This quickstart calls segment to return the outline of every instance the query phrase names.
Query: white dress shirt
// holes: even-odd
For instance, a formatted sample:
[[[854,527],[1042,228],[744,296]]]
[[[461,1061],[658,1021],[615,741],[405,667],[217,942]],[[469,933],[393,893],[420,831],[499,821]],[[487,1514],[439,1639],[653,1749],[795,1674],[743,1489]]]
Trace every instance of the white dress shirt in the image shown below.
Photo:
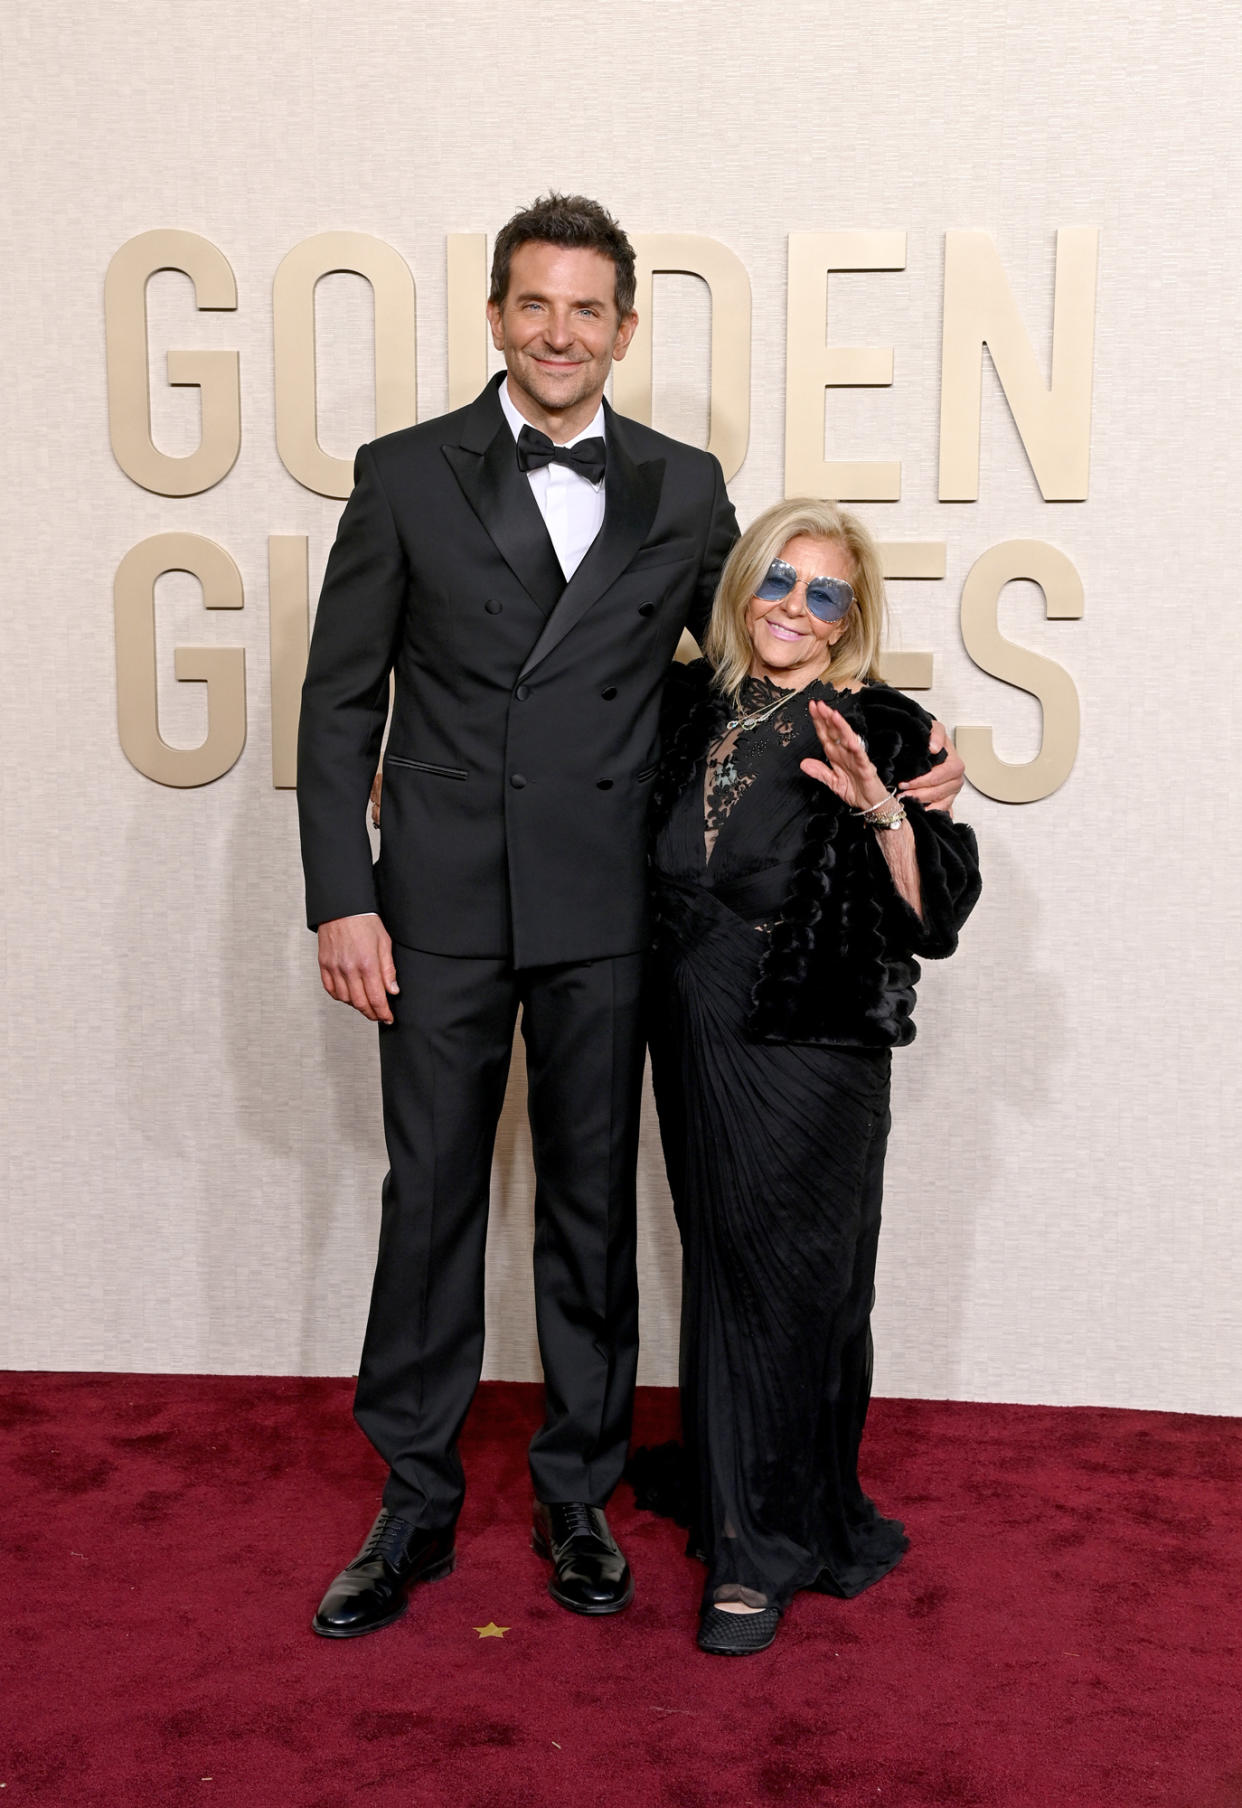
[[[603,524],[605,504],[604,480],[594,483],[563,464],[552,463],[525,473],[567,581],[572,577]],[[511,400],[507,379],[498,390],[502,410],[516,441],[523,426],[530,425]],[[565,444],[572,446],[590,437],[606,437],[604,411],[602,402],[590,424]]]

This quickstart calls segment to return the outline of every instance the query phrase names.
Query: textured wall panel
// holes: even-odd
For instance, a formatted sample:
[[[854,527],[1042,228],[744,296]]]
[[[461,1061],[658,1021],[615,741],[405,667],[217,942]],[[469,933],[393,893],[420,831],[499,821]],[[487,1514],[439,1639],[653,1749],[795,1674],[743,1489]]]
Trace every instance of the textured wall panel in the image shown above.
[[[1004,538],[1042,537],[1069,554],[1085,581],[1085,618],[1047,624],[1029,585],[1005,597],[1001,626],[1069,667],[1084,705],[1079,762],[1061,792],[1026,808],[966,795],[986,860],[986,893],[957,961],[925,978],[919,1043],[900,1057],[877,1322],[878,1386],[893,1393],[1242,1410],[1235,1030],[1241,908],[1232,779],[1239,762],[1236,299],[1242,274],[1233,11],[1020,4],[633,4],[627,9],[374,6],[71,4],[11,17],[0,129],[9,191],[0,292],[7,347],[3,423],[6,1232],[0,1362],[22,1366],[345,1372],[357,1361],[383,1172],[372,1030],[321,996],[301,911],[292,796],[270,782],[266,535],[306,534],[317,585],[340,505],[299,488],[275,456],[270,284],[291,246],[331,227],[378,234],[406,257],[417,281],[420,412],[445,406],[445,233],[489,230],[549,183],[599,193],[632,229],[710,233],[741,256],[754,286],[753,417],[749,456],[732,489],[744,520],[781,492],[787,232],[885,226],[909,234],[906,270],[833,278],[833,340],[895,347],[895,385],[831,398],[832,455],[903,460],[903,499],[866,510],[884,537],[948,541],[946,580],[894,586],[899,644],[936,652],[935,707],[948,723],[993,722],[1001,755],[1025,760],[1038,744],[1038,708],[970,664],[955,624],[962,580],[978,554]],[[943,233],[951,226],[990,231],[1046,369],[1057,227],[1102,228],[1090,500],[1043,503],[992,374],[985,376],[981,499],[942,506],[936,492]],[[175,501],[140,491],[112,461],[107,434],[101,285],[117,246],[156,225],[202,232],[228,255],[240,290],[237,313],[196,315],[184,277],[150,285],[153,374],[169,345],[240,349],[244,444],[232,473],[210,493]],[[188,578],[166,578],[159,596],[160,706],[168,738],[192,746],[204,732],[203,698],[170,674],[175,643],[245,645],[250,733],[241,761],[217,784],[181,793],[144,780],[122,757],[115,728],[111,582],[120,558],[143,536],[173,529],[217,538],[243,571],[246,610],[207,617]],[[497,1149],[487,1373],[524,1379],[537,1372],[529,1280],[530,1168],[520,1089],[514,1084]],[[370,432],[370,311],[362,283],[339,276],[320,292],[321,438],[340,457]],[[701,441],[706,428],[707,308],[699,283],[657,280],[656,424]],[[674,1379],[678,1251],[652,1136],[642,1158],[644,1379]],[[196,444],[195,392],[156,387],[154,433],[175,454]]]

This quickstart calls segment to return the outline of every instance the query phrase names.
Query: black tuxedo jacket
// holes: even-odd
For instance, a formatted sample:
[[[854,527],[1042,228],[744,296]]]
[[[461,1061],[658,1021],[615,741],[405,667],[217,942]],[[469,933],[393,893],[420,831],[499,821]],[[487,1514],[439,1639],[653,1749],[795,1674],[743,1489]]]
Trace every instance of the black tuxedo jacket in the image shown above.
[[[298,795],[309,923],[378,909],[394,940],[439,955],[506,956],[520,967],[636,952],[645,942],[645,816],[657,760],[660,690],[683,627],[703,633],[720,569],[738,531],[716,459],[608,410],[604,525],[567,586],[499,404],[497,377],[471,406],[364,445],[328,565],[312,639],[300,713]],[[388,709],[390,672],[395,675],[392,722],[384,763],[382,855],[373,869],[364,815]]]

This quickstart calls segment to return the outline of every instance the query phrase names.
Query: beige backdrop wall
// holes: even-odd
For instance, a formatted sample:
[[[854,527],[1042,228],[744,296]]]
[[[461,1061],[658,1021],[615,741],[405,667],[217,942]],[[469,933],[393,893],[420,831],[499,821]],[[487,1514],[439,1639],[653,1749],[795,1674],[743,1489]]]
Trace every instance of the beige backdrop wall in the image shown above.
[[[1085,583],[1081,621],[1046,621],[1033,585],[1006,592],[1001,627],[1070,670],[1083,703],[1082,741],[1071,778],[1046,801],[1015,807],[967,791],[988,882],[959,959],[926,975],[918,1044],[900,1057],[877,1320],[878,1387],[886,1393],[1240,1410],[1237,1075],[1238,437],[1237,297],[1242,273],[1233,9],[1050,4],[741,3],[627,6],[249,4],[11,8],[4,84],[3,433],[7,1232],[0,1361],[16,1367],[350,1372],[360,1344],[383,1168],[371,1029],[320,994],[301,908],[292,793],[271,785],[266,536],[306,533],[316,586],[341,505],[300,488],[277,460],[273,418],[271,279],[291,246],[331,227],[372,233],[400,250],[417,279],[419,415],[446,406],[445,234],[494,230],[515,206],[551,184],[599,194],[633,230],[705,232],[740,256],[753,286],[753,420],[747,460],[731,488],[744,521],[782,491],[788,233],[879,226],[909,234],[905,270],[833,279],[832,339],[895,348],[893,387],[833,393],[827,430],[836,455],[902,459],[903,497],[865,510],[885,538],[946,540],[946,578],[893,587],[900,645],[936,653],[931,703],[948,724],[991,723],[1005,759],[1029,760],[1039,744],[1039,707],[970,663],[956,621],[964,575],[989,545],[1034,536],[1065,551]],[[1090,498],[1045,503],[989,369],[978,502],[940,503],[936,470],[944,233],[969,226],[992,234],[1046,372],[1056,230],[1101,228]],[[232,474],[208,493],[175,501],[139,489],[110,455],[104,378],[103,277],[118,246],[154,226],[195,230],[223,249],[238,278],[237,312],[197,315],[186,279],[164,274],[150,288],[154,434],[170,453],[196,444],[197,392],[164,386],[167,346],[240,349],[244,446]],[[188,576],[161,581],[158,614],[160,720],[168,740],[191,746],[204,734],[203,688],[173,678],[177,643],[245,646],[249,721],[246,751],[226,777],[195,791],[158,786],[127,763],[117,742],[111,584],[122,555],[143,537],[177,528],[219,540],[242,570],[245,610],[207,616]],[[514,1084],[496,1158],[487,1374],[536,1375],[528,1267],[530,1193],[520,1085]],[[372,432],[368,290],[341,275],[320,287],[320,409],[324,445],[343,457]],[[671,276],[656,282],[655,424],[701,442],[706,434],[709,310],[701,283]],[[644,1380],[674,1380],[677,1250],[652,1134],[641,1168]]]

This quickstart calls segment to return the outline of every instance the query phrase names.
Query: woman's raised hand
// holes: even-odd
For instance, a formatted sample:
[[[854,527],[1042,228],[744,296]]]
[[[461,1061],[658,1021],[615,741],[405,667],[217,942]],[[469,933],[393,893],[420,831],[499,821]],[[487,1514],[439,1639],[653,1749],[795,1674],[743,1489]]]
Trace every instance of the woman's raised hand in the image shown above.
[[[838,710],[821,701],[814,700],[809,703],[809,714],[824,755],[824,760],[806,759],[800,763],[802,772],[831,788],[851,809],[865,810],[883,803],[889,795],[881,782],[863,741]]]

